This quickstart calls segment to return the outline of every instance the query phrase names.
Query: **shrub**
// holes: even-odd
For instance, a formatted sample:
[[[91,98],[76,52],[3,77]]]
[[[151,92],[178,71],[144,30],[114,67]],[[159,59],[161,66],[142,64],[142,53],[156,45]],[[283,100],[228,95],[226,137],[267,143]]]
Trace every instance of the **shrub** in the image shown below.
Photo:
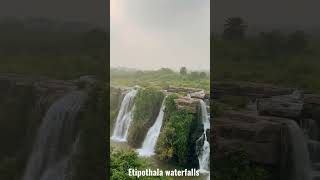
[[[129,168],[142,170],[143,169],[147,168],[147,165],[145,161],[139,158],[137,153],[133,150],[123,151],[124,150],[118,151],[112,149],[111,152],[111,175],[110,179],[113,180],[135,180],[138,178],[133,176],[129,176],[128,171]],[[166,178],[162,177],[139,177],[139,179],[145,180],[164,179]]]
[[[185,110],[177,110],[175,106],[174,101],[178,95],[174,94],[167,97],[166,102],[166,122],[160,135],[157,144],[156,149],[159,159],[164,160],[174,160],[181,164],[185,164],[189,160],[188,158],[192,147],[190,143],[189,144],[189,139],[191,131],[191,127],[193,120],[193,115],[189,111]]]
[[[270,173],[265,169],[261,167],[254,164],[249,160],[248,155],[243,149],[239,149],[239,150],[232,151],[228,153],[221,159],[215,160],[213,164],[212,162],[213,170],[213,176],[215,180],[266,180],[270,179]]]

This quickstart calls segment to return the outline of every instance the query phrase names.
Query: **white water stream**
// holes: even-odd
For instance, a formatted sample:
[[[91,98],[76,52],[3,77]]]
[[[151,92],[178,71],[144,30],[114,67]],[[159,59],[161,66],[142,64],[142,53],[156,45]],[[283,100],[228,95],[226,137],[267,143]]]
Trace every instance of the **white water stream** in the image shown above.
[[[154,124],[148,131],[148,132],[143,142],[142,148],[137,150],[140,156],[148,157],[154,155],[154,150],[157,140],[159,136],[160,132],[163,122],[165,105],[164,104],[165,100],[164,100],[160,109],[160,111]]]
[[[128,129],[129,131],[130,124],[132,120],[132,114],[134,107],[133,102],[134,104],[134,97],[136,96],[137,92],[138,91],[134,89],[132,90],[126,94],[121,104],[119,112],[117,117],[116,122],[113,133],[111,139],[117,141],[127,141]]]
[[[201,109],[201,118],[203,126],[203,133],[201,137],[196,141],[199,142],[203,141],[203,144],[201,149],[198,155],[199,164],[200,172],[205,173],[209,173],[210,171],[209,164],[210,166],[210,146],[207,135],[207,130],[210,129],[210,125],[209,116],[207,110],[207,106],[203,100],[200,101]]]
[[[73,150],[72,146],[75,142],[76,126],[76,117],[87,97],[86,93],[79,91],[74,91],[56,101],[48,110],[43,119],[36,138],[31,155],[28,161],[26,169],[22,180],[64,180],[67,178],[66,172],[69,165],[69,157]]]

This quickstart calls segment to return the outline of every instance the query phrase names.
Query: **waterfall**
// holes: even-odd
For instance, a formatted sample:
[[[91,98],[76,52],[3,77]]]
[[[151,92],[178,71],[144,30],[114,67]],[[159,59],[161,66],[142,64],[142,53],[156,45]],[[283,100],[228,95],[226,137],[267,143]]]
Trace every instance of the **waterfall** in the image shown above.
[[[113,133],[111,139],[117,141],[126,141],[127,137],[128,129],[129,131],[130,124],[132,120],[132,114],[134,107],[133,103],[135,95],[137,94],[137,90],[134,89],[132,90],[126,94],[121,104],[119,112],[117,117],[116,122]]]
[[[57,100],[57,101],[50,106],[43,119],[36,138],[33,150],[27,164],[23,178],[23,180],[65,180],[66,176],[65,172],[68,165],[68,156],[72,150],[72,147],[75,141],[76,131],[76,117],[87,97],[86,93],[79,91],[74,91]]]
[[[207,130],[211,129],[210,128],[209,113],[208,115],[207,107],[206,103],[202,100],[200,101],[201,109],[201,118],[203,126],[203,132],[202,136],[198,139],[196,144],[199,144],[203,142],[203,144],[201,148],[198,152],[199,167],[200,171],[201,172],[205,173],[209,173],[210,171],[209,165],[210,163],[210,146],[207,135]]]
[[[286,123],[288,127],[289,133],[290,143],[292,148],[291,149],[291,161],[292,165],[291,174],[291,179],[294,180],[309,180],[311,179],[310,175],[311,171],[311,163],[309,155],[309,153],[307,145],[307,139],[302,130],[296,122],[292,120],[287,120]]]
[[[154,150],[157,140],[159,136],[160,132],[163,123],[165,104],[164,106],[165,99],[164,99],[159,113],[155,122],[151,128],[149,129],[147,134],[143,142],[142,148],[137,150],[140,156],[143,156],[148,157],[154,155]]]

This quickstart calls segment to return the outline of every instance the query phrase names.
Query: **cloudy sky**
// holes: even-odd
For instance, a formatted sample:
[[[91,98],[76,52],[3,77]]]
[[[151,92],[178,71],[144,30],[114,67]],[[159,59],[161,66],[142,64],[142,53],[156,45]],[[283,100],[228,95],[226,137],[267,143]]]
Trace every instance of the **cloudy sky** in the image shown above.
[[[111,18],[111,67],[124,67],[142,69],[158,69],[162,67],[168,67],[176,70],[185,65],[189,69],[200,70],[208,70],[210,63],[210,0],[117,0],[111,0],[111,6],[110,10]]]

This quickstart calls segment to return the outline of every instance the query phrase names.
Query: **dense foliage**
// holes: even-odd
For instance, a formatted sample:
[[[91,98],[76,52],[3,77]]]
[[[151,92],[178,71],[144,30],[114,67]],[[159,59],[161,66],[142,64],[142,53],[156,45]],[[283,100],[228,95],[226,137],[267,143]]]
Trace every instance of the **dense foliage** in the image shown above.
[[[140,159],[139,159],[138,155],[134,150],[124,151],[118,151],[112,150],[111,153],[111,180],[133,180],[137,178],[133,177],[130,177],[128,174],[128,169],[131,168],[135,168],[139,169],[143,167],[144,166],[144,162]]]
[[[191,127],[193,119],[193,115],[186,110],[176,110],[174,104],[174,99],[177,98],[177,95],[169,95],[166,100],[166,121],[158,140],[157,144],[156,149],[158,156],[161,160],[171,160],[176,162],[182,165],[186,165],[189,159],[190,151],[191,148],[189,140],[190,139]]]
[[[132,145],[138,147],[140,146],[149,128],[152,126],[156,119],[159,113],[162,103],[164,96],[162,92],[152,88],[148,88],[144,89],[140,89],[137,94],[135,98],[135,102],[133,116],[133,120],[131,124],[131,126],[128,133],[128,142]]]
[[[249,161],[248,155],[244,150],[240,149],[241,150],[236,150],[228,153],[221,159],[215,159],[214,163],[211,163],[213,171],[213,176],[215,180],[270,180],[271,178],[270,173],[263,168],[256,165]]]
[[[129,176],[128,171],[129,168],[141,170],[148,168],[147,164],[143,159],[139,158],[137,153],[133,150],[130,150],[126,151],[120,150],[120,151],[112,149],[111,152],[111,175],[110,179],[113,180],[136,180],[137,178],[138,177]],[[139,179],[145,180],[164,179],[166,178],[162,177],[140,177]]]

